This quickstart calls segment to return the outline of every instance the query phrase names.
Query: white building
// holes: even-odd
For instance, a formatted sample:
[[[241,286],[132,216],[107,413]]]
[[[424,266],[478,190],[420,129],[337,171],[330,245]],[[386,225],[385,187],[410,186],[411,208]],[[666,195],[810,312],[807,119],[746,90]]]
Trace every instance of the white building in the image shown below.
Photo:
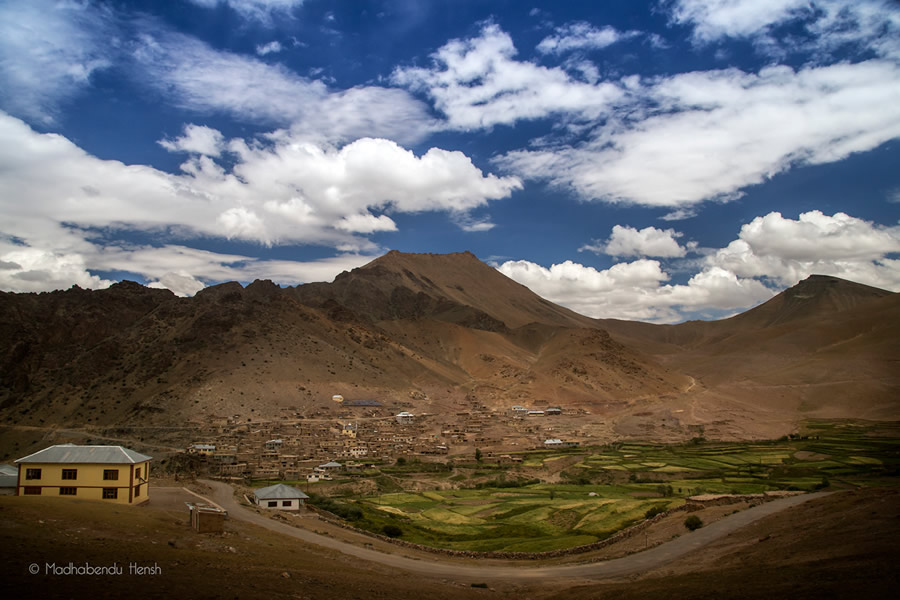
[[[395,415],[395,419],[398,424],[410,424],[414,422],[415,415],[409,412],[404,411]]]
[[[257,505],[266,508],[282,510],[298,510],[304,503],[308,496],[301,491],[291,486],[283,484],[278,484],[259,489],[255,493],[255,501]]]

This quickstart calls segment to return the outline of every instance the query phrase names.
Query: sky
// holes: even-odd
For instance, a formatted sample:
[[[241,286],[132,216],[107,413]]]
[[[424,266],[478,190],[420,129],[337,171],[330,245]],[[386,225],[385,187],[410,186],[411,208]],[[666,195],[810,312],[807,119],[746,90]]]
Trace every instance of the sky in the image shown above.
[[[546,298],[589,316],[667,323],[724,317],[746,310],[816,272],[900,292],[900,4],[891,0],[612,0],[600,2],[505,0],[121,0],[0,0],[0,291],[41,292],[72,287],[99,289],[128,278],[187,297],[216,282],[270,279],[283,286],[330,279],[389,251],[456,253],[466,250]]]

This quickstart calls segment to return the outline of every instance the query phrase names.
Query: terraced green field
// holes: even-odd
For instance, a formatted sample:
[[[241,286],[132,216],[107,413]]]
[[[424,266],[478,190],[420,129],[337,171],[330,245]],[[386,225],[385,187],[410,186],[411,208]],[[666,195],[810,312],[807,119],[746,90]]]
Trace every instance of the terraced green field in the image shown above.
[[[476,488],[394,493],[344,500],[362,510],[357,526],[380,532],[388,525],[398,527],[403,539],[436,547],[480,551],[547,551],[595,542],[642,520],[649,507],[671,508],[683,504],[687,496],[704,493],[744,494],[778,490],[813,490],[828,487],[833,489],[900,484],[900,424],[810,421],[802,435],[771,442],[737,443],[698,443],[674,446],[634,442],[553,452],[543,451],[523,453],[524,463],[499,470],[476,471],[475,475],[495,477]],[[521,483],[539,478],[541,469],[557,459],[576,456],[579,461],[562,473],[566,483]],[[472,483],[460,480],[461,487]]]

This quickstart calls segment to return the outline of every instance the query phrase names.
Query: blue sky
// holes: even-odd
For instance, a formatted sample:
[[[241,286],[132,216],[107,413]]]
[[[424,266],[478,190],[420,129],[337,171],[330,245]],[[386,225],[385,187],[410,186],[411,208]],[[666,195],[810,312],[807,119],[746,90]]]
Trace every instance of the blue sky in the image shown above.
[[[129,278],[185,296],[220,281],[266,278],[283,285],[327,280],[393,249],[409,252],[471,251],[540,295],[591,316],[666,322],[725,316],[749,308],[813,273],[825,273],[900,292],[900,7],[887,0],[609,0],[604,2],[235,0],[102,1],[0,0],[0,289],[17,292],[103,286]]]

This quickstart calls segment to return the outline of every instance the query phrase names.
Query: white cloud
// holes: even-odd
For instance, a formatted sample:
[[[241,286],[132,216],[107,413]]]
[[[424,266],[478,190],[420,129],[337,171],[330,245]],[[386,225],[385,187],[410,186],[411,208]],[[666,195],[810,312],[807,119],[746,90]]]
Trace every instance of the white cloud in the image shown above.
[[[745,37],[757,34],[774,24],[796,17],[810,10],[810,0],[676,0],[671,3],[671,18],[676,23],[694,25],[694,39],[703,42],[707,42],[723,37]]]
[[[580,249],[616,256],[682,257],[686,255],[687,250],[678,243],[676,238],[682,237],[682,234],[672,229],[661,230],[651,226],[640,230],[629,226],[614,225],[610,238],[604,243],[597,245],[585,245]]]
[[[224,137],[218,130],[204,126],[192,124],[187,124],[184,128],[184,135],[172,140],[160,140],[158,143],[169,151],[194,153],[218,158],[224,148]]]
[[[133,54],[143,84],[152,86],[170,102],[199,113],[219,112],[228,114],[239,120],[279,126],[291,126],[308,137],[333,142],[349,141],[361,137],[388,137],[404,143],[418,141],[434,129],[434,124],[424,105],[405,91],[372,86],[333,91],[320,81],[302,77],[279,64],[267,64],[259,59],[217,50],[194,38],[164,30],[146,22],[142,29],[156,32],[142,34]]]
[[[183,297],[192,296],[204,288],[205,284],[189,274],[168,272],[162,276],[159,280],[147,283],[147,287],[161,289],[169,289],[178,296]]]
[[[757,0],[676,0],[666,3],[672,22],[694,27],[693,39],[700,44],[706,44],[726,37],[751,39],[763,53],[777,56],[795,52],[831,53],[848,46],[885,57],[900,58],[900,12],[892,0]],[[789,35],[779,37],[774,29],[789,24],[795,28]]]
[[[90,273],[82,255],[70,252],[57,252],[2,242],[0,246],[0,256],[3,266],[0,270],[0,289],[15,292],[37,292],[68,288],[74,285],[89,289],[98,289],[108,287],[112,282]]]
[[[686,312],[744,308],[772,297],[772,292],[761,283],[751,279],[741,279],[722,269],[712,268],[697,274],[685,285],[664,284],[670,276],[662,270],[659,261],[640,259],[629,263],[620,263],[606,270],[599,270],[569,261],[546,268],[528,261],[509,261],[502,264],[497,270],[527,287],[541,296],[586,315],[597,318],[615,318],[661,322],[675,322],[683,319]]]
[[[816,210],[801,214],[797,220],[787,219],[777,212],[770,213],[742,226],[738,239],[706,258],[708,264],[727,269],[743,277],[765,277],[783,286],[790,286],[812,274],[832,275],[881,288],[900,291],[900,262],[889,257],[900,251],[900,227],[884,227],[841,213],[829,216]]]
[[[281,52],[283,48],[282,47],[281,43],[276,40],[263,45],[256,45],[256,53],[261,56],[264,56],[268,54]]]
[[[637,110],[638,120],[613,120],[593,131],[591,140],[579,146],[507,153],[496,163],[523,176],[546,179],[559,186],[570,187],[583,198],[656,206],[685,207],[710,199],[728,199],[740,194],[740,190],[796,165],[829,163],[877,146],[900,135],[900,66],[889,61],[871,60],[862,63],[803,68],[797,72],[787,67],[769,67],[754,75],[734,69],[681,74],[633,86],[633,93],[652,102],[655,112],[646,116]]]
[[[479,37],[467,40],[451,40],[432,55],[432,68],[397,68],[392,75],[393,82],[425,93],[432,98],[437,108],[446,115],[450,127],[463,130],[490,127],[501,124],[511,124],[519,120],[541,118],[557,113],[585,119],[593,119],[608,112],[611,106],[622,98],[623,93],[617,86],[607,83],[597,85],[576,81],[561,68],[549,68],[513,59],[517,52],[509,35],[492,23],[483,28]]]
[[[265,25],[270,25],[274,16],[290,17],[293,9],[302,6],[305,0],[188,0],[197,5],[206,8],[214,8],[218,5],[226,5],[246,19],[254,20]]]
[[[53,121],[61,105],[88,85],[93,73],[111,65],[110,55],[117,52],[111,14],[105,7],[75,2],[59,2],[51,0],[11,0],[0,3],[0,106],[9,113],[44,123]]]
[[[138,230],[188,238],[200,235],[232,238],[268,244],[294,243],[327,245],[343,252],[376,249],[366,235],[397,229],[393,219],[380,212],[405,213],[442,210],[453,222],[473,209],[509,195],[522,185],[518,179],[485,174],[464,154],[433,148],[420,157],[389,140],[364,138],[339,148],[296,139],[290,131],[273,132],[266,140],[223,139],[216,130],[188,126],[183,137],[166,143],[174,149],[192,152],[178,176],[146,167],[96,159],[60,135],[36,133],[21,121],[0,112],[0,199],[0,238],[17,239],[0,252],[4,267],[0,279],[8,289],[55,289],[66,276],[87,288],[105,285],[88,271],[131,270],[186,294],[195,286],[187,277],[203,281],[218,279],[206,260],[202,273],[188,268],[183,257],[167,261],[159,268],[126,268],[110,264],[110,256],[135,255],[137,250],[106,251],[92,243],[90,229]],[[231,168],[227,171],[210,154],[220,150],[227,153]],[[277,268],[290,274],[289,264]],[[160,257],[158,249],[146,252]],[[26,287],[17,280],[32,281]]]
[[[739,236],[758,256],[775,256],[790,260],[873,260],[891,253],[900,252],[900,226],[884,227],[839,212],[829,216],[816,210],[800,214],[798,220],[786,219],[778,212],[755,218],[751,223],[743,225]]]
[[[608,26],[599,29],[586,22],[576,22],[557,28],[555,34],[547,37],[540,42],[535,50],[543,54],[560,54],[574,50],[585,49],[602,49],[624,39],[638,35],[638,32],[621,32],[612,27]]]
[[[586,315],[599,318],[620,318],[674,323],[686,318],[747,309],[771,297],[775,292],[762,282],[767,281],[782,289],[793,285],[813,274],[831,275],[889,290],[900,291],[900,260],[889,258],[900,251],[900,226],[884,227],[841,213],[829,217],[818,210],[800,214],[797,220],[787,219],[775,211],[742,226],[738,238],[724,248],[713,251],[703,259],[684,263],[700,269],[684,284],[668,284],[670,277],[656,260],[641,259],[600,270],[569,261],[547,268],[528,261],[508,261],[499,266],[498,270],[544,297]],[[658,230],[643,237],[634,229],[622,228],[611,236],[610,244],[622,245],[622,252],[634,250],[659,234]],[[675,250],[667,241],[662,249]],[[667,237],[674,244],[674,235]]]

